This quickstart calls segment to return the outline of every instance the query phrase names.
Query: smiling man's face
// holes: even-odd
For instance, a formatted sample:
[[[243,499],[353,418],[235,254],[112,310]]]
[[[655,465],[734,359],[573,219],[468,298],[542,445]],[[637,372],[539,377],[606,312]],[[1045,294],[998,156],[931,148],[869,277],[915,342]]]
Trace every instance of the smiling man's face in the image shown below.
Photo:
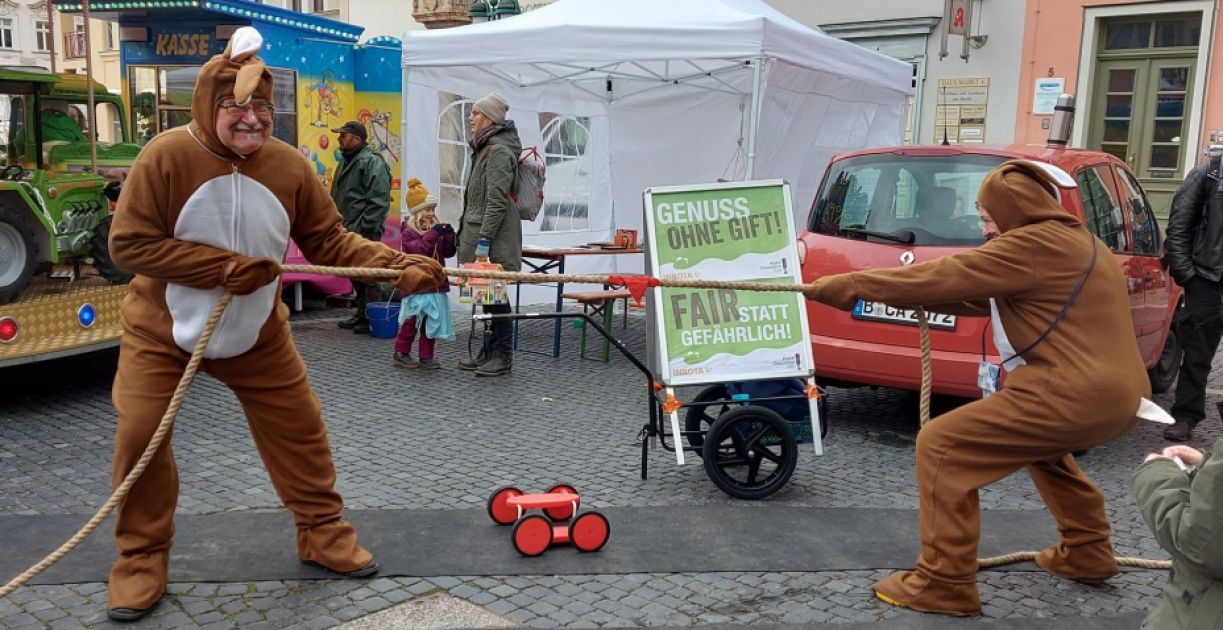
[[[273,109],[269,103],[261,99],[253,99],[246,106],[238,106],[232,98],[226,98],[219,104],[215,115],[217,136],[224,145],[240,155],[246,156],[260,149],[270,136],[272,131]]]

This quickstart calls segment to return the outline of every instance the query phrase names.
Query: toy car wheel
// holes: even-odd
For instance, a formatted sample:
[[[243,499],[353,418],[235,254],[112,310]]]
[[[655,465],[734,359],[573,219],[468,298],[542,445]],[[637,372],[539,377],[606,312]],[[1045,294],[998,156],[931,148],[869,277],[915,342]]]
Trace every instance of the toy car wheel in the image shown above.
[[[549,508],[544,509],[545,514],[554,522],[560,522],[567,521],[572,518],[576,507],[580,505],[580,498],[576,489],[569,485],[565,484],[559,484],[553,486],[547,490],[547,494],[569,494],[574,496],[574,503],[577,505],[572,504],[561,507]]]
[[[763,407],[747,406],[733,409],[720,416],[707,433],[703,448],[703,463],[709,477],[722,491],[735,498],[751,500],[761,499],[771,495],[787,483],[796,466],[798,449],[796,441],[787,422],[777,413]]]
[[[592,552],[597,551],[605,545],[610,535],[610,524],[606,517],[597,512],[586,512],[577,516],[570,525],[570,539],[575,547],[583,552]]]
[[[512,534],[513,545],[520,554],[531,557],[540,555],[546,551],[552,542],[552,524],[547,518],[538,514],[533,514],[520,519],[514,526]]]
[[[685,424],[684,430],[690,432],[706,432],[720,416],[731,408],[730,404],[712,405],[700,405],[704,402],[730,399],[730,394],[725,384],[716,384],[703,389],[686,408],[684,420]],[[703,434],[688,434],[687,439],[690,446],[697,448],[697,454],[701,455],[700,449],[704,442],[704,438]]]
[[[497,525],[511,525],[518,519],[519,512],[517,507],[509,505],[508,500],[512,497],[521,496],[525,493],[518,489],[513,487],[504,487],[495,491],[490,497],[487,504],[487,510],[489,515]]]

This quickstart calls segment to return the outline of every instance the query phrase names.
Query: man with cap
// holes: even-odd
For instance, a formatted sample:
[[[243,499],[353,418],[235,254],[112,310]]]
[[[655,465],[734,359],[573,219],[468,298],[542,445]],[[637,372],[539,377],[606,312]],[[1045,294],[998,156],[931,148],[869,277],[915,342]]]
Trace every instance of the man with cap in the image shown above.
[[[458,261],[463,264],[479,259],[501,264],[506,271],[521,271],[522,227],[511,196],[522,147],[514,122],[506,119],[508,104],[498,93],[490,93],[474,103],[469,119],[470,145],[472,149],[471,168],[466,182],[463,211],[458,232]],[[466,370],[474,370],[478,376],[501,376],[509,373],[512,366],[512,323],[506,319],[492,322],[492,335],[486,335],[479,355],[460,362],[458,368]],[[508,303],[484,305],[484,313],[509,313],[512,309]]]
[[[343,501],[334,488],[336,476],[322,413],[288,326],[288,309],[280,298],[280,267],[291,236],[310,261],[325,265],[401,269],[395,285],[407,294],[445,281],[440,266],[428,257],[407,255],[344,230],[334,204],[309,165],[293,147],[271,136],[274,109],[272,75],[256,55],[263,40],[254,28],[237,28],[226,50],[200,68],[192,99],[192,123],[159,134],[145,146],[130,169],[109,236],[113,261],[136,273],[121,309],[123,332],[112,398],[118,415],[111,483],[118,486],[138,461],[166,410],[211,312],[225,292],[236,295],[215,327],[198,368],[231,388],[242,406],[254,441],[281,502],[294,514],[297,558],[347,577],[371,576],[379,568],[371,553],[358,544],[355,528],[341,517]],[[118,508],[115,534],[119,555],[110,573],[108,615],[119,622],[142,618],[158,603],[166,587],[179,478],[168,437]]]
[[[331,191],[332,199],[342,215],[345,229],[357,233],[369,240],[380,241],[390,206],[391,174],[386,162],[367,144],[367,129],[359,121],[348,121],[343,126],[330,130],[339,134],[338,143],[342,156],[337,168]],[[352,330],[358,334],[371,334],[365,307],[377,285],[353,280],[356,311],[354,316],[338,323],[339,327]]]
[[[1150,387],[1133,332],[1126,284],[1107,247],[1059,204],[1059,185],[1043,167],[1029,161],[1010,161],[987,174],[980,188],[977,203],[986,243],[975,249],[908,267],[835,275],[817,280],[804,291],[808,298],[848,311],[860,300],[881,301],[900,308],[923,306],[935,312],[992,317],[995,344],[1004,359],[1005,388],[935,419],[920,430],[915,449],[922,551],[915,570],[899,572],[873,585],[880,600],[920,611],[962,616],[981,614],[976,578],[980,528],[978,490],[1025,468],[1057,522],[1061,540],[1038,554],[1036,564],[1056,576],[1086,583],[1102,582],[1117,572],[1103,494],[1076,464],[1072,452],[1106,443],[1130,430]],[[983,379],[993,391],[997,367],[982,364]]]

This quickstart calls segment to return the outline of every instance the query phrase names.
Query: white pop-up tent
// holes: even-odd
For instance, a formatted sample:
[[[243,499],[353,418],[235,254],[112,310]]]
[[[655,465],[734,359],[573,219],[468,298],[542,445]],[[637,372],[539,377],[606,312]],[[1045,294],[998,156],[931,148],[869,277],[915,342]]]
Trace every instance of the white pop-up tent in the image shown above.
[[[553,247],[607,240],[617,228],[642,228],[642,190],[653,186],[707,183],[721,179],[786,178],[792,185],[797,226],[802,226],[827,162],[833,153],[900,142],[904,104],[911,87],[911,66],[806,27],[759,0],[560,0],[514,18],[444,30],[407,32],[404,39],[404,178],[417,177],[442,196],[442,217],[456,221],[460,209],[459,188],[469,162],[464,146],[467,111],[463,104],[494,90],[505,97],[525,146],[538,146],[550,159],[544,217],[523,225],[525,243]],[[567,267],[567,272],[638,271],[643,263],[638,256],[598,256]]]

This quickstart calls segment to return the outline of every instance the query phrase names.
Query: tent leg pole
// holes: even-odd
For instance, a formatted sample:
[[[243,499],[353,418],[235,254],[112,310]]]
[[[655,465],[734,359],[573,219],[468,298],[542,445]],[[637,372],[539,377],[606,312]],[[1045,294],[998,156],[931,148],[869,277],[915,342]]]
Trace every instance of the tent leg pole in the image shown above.
[[[762,68],[764,64],[764,56],[756,58],[753,76],[752,106],[748,142],[748,151],[745,180],[750,180],[754,178],[754,171],[756,155],[756,141],[757,131],[760,119],[760,110],[762,102]]]

